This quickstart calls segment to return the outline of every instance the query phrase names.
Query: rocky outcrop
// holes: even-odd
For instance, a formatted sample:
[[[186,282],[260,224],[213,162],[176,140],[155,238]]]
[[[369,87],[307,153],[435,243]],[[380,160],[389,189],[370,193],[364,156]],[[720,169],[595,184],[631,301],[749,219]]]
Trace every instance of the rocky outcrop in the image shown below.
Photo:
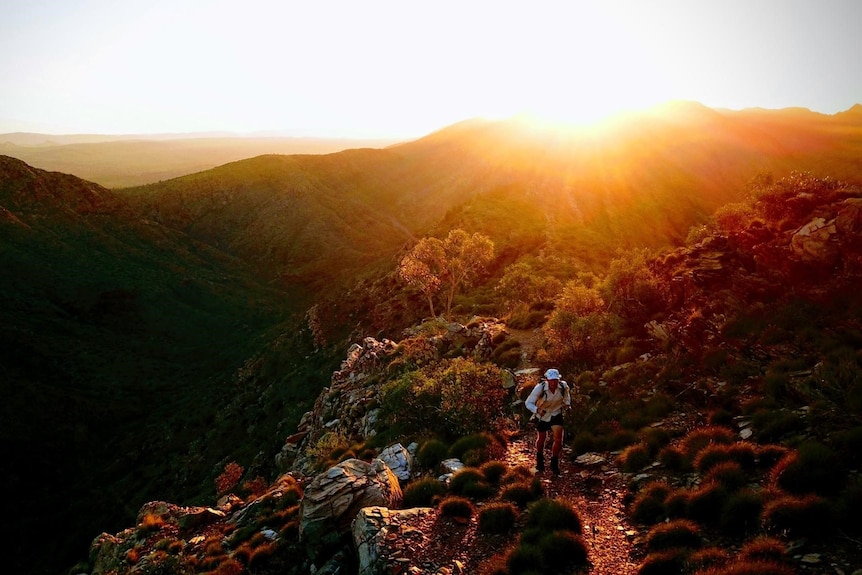
[[[382,550],[391,550],[391,540],[406,541],[413,537],[422,537],[422,533],[407,526],[413,521],[433,514],[434,510],[430,508],[416,508],[405,510],[391,510],[384,507],[366,507],[360,511],[352,525],[352,536],[358,559],[358,575],[381,575],[397,572],[390,563],[399,561],[391,553]]]
[[[394,507],[400,505],[402,494],[398,479],[381,459],[376,459],[370,463],[356,459],[349,459],[319,475],[306,487],[300,510],[299,534],[301,539],[313,546],[338,537],[349,530],[352,522],[362,508],[373,506]]]

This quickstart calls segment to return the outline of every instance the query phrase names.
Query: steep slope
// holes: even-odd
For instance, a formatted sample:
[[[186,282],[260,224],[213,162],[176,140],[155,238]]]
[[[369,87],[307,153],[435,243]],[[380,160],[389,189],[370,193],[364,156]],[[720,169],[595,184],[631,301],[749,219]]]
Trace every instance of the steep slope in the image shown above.
[[[236,261],[199,242],[138,217],[123,200],[111,191],[68,175],[45,172],[0,155],[0,348],[0,415],[4,423],[0,438],[8,472],[3,475],[2,491],[14,495],[7,504],[14,522],[4,522],[3,537],[23,571],[57,573],[102,525],[127,521],[130,497],[136,503],[168,492],[192,494],[227,450],[193,462],[181,459],[192,439],[208,430],[230,387],[232,373],[268,338],[268,332],[302,303],[298,296],[259,285]],[[49,519],[57,525],[65,525],[39,560],[29,551]]]

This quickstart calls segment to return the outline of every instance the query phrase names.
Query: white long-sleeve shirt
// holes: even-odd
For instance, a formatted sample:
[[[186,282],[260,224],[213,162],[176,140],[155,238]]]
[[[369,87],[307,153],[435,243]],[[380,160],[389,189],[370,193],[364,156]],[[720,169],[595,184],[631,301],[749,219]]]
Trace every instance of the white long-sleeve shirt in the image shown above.
[[[554,416],[562,412],[563,407],[571,405],[571,398],[567,382],[561,380],[555,391],[552,393],[548,385],[547,381],[543,381],[536,385],[525,402],[527,409],[538,415],[543,411],[544,413],[539,416],[542,421],[549,421]]]

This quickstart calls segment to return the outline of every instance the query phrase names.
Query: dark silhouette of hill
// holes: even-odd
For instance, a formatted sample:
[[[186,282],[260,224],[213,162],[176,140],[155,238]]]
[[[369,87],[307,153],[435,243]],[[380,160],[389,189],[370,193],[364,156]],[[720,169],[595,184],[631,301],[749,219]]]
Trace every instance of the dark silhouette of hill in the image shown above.
[[[165,180],[215,167],[230,162],[265,154],[324,154],[357,147],[384,147],[396,141],[383,139],[337,139],[302,137],[238,137],[222,134],[193,134],[134,136],[69,135],[62,136],[22,133],[0,134],[0,153],[20,159],[35,167],[72,174],[110,188],[133,186]]]
[[[200,492],[215,463],[227,455],[229,442],[215,441],[189,455],[190,443],[211,430],[218,414],[236,394],[233,374],[273,336],[267,333],[308,301],[298,292],[268,288],[244,271],[239,262],[198,241],[140,217],[125,201],[110,190],[65,174],[43,172],[12,158],[0,156],[0,348],[0,411],[4,424],[0,442],[4,456],[3,492],[10,494],[2,536],[19,569],[30,573],[54,573],[71,564],[98,530],[126,522],[138,504],[163,492],[190,499]],[[274,438],[264,430],[248,447],[254,452]],[[301,410],[302,398],[292,399],[279,415]],[[57,526],[55,537],[43,537],[48,524]]]

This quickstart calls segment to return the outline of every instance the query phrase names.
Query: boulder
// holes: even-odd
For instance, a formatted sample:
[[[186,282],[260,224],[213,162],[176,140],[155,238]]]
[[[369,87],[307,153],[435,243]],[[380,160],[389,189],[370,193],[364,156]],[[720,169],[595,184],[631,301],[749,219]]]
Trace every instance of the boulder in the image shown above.
[[[833,265],[839,257],[839,248],[837,240],[837,231],[835,220],[827,222],[822,216],[812,220],[797,230],[791,238],[791,248],[793,253],[804,262],[825,265]]]
[[[323,542],[325,537],[331,534],[336,537],[348,531],[353,520],[362,508],[372,506],[396,507],[401,502],[402,494],[398,479],[382,460],[376,459],[370,463],[356,459],[348,459],[314,478],[305,490],[300,509],[300,539],[312,544]]]
[[[352,526],[352,533],[354,545],[357,554],[359,575],[376,575],[390,572],[388,562],[388,555],[385,551],[390,545],[390,539],[398,540],[402,535],[402,523],[408,524],[415,519],[434,513],[434,508],[417,508],[393,511],[384,507],[368,507],[361,510],[355,519]]]
[[[411,478],[412,468],[412,455],[399,443],[389,446],[382,450],[378,457],[384,462],[401,482],[407,481]]]

